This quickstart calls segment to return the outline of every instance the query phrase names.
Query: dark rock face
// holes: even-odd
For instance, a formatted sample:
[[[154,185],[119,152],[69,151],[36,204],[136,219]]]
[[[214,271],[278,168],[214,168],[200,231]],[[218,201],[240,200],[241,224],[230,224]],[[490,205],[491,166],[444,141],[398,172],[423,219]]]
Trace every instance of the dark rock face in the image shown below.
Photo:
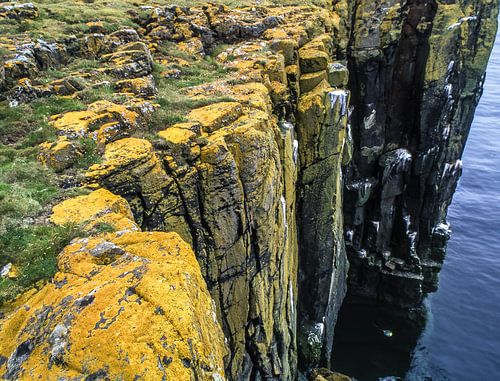
[[[450,230],[446,222],[446,213],[461,173],[461,157],[476,106],[481,95],[485,69],[495,34],[498,3],[494,1],[361,1],[352,2],[350,8],[351,16],[350,45],[347,51],[350,73],[351,103],[355,108],[352,118],[354,157],[346,172],[344,210],[346,243],[350,262],[349,289],[355,294],[376,299],[403,307],[410,307],[420,303],[424,294],[435,289]]]

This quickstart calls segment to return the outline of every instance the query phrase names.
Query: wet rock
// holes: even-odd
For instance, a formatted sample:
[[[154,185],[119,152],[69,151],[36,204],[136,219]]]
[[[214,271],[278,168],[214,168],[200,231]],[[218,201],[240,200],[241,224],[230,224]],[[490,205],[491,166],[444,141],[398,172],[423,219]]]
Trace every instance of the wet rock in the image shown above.
[[[359,0],[352,12],[349,48],[347,54],[354,111],[352,117],[354,156],[347,171],[345,213],[346,235],[350,237],[348,251],[351,264],[350,289],[359,294],[401,306],[418,305],[437,277],[436,273],[444,257],[447,235],[440,236],[440,226],[446,226],[446,211],[460,175],[460,159],[476,105],[482,91],[483,77],[496,26],[497,4],[468,0],[432,3],[410,3],[403,7],[397,2],[391,2],[383,7],[374,2]],[[365,187],[352,187],[367,179],[376,179]]]

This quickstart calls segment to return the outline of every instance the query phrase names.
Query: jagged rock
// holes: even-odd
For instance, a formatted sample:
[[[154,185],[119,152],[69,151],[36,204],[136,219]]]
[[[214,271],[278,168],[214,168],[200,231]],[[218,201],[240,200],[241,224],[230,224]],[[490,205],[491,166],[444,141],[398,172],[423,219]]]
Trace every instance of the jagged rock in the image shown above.
[[[33,86],[31,80],[27,78],[23,78],[18,81],[18,85],[14,87],[10,93],[7,98],[11,107],[17,106],[23,103],[28,103],[38,98],[52,95],[52,92],[50,88],[46,86]]]
[[[335,62],[330,64],[328,68],[328,81],[332,86],[337,87],[347,87],[349,78],[349,72],[345,63],[339,62]]]
[[[308,93],[302,94],[298,104],[298,125],[299,145],[298,154],[301,166],[301,174],[299,178],[300,196],[298,214],[300,230],[299,242],[301,253],[308,253],[299,256],[301,281],[299,285],[299,344],[302,366],[329,364],[333,342],[333,330],[340,307],[346,291],[346,280],[348,267],[343,238],[341,175],[344,155],[347,123],[347,107],[350,95],[344,90],[335,90],[324,82]]]
[[[84,37],[82,42],[81,47],[82,52],[91,56],[94,57],[98,56],[102,53],[107,50],[108,46],[106,44],[106,40],[104,34],[100,33],[94,33]]]
[[[98,142],[105,143],[110,142],[124,136],[128,136],[133,131],[140,127],[142,121],[138,113],[128,109],[125,105],[120,105],[107,101],[98,101],[89,105],[87,110],[83,111],[75,111],[62,114],[54,115],[49,122],[56,130],[58,135],[62,135],[72,139],[85,136],[90,133],[94,133]]]
[[[200,123],[204,131],[211,133],[221,128],[222,126],[229,125],[242,115],[242,108],[240,103],[236,102],[224,102],[210,105],[196,109],[190,112],[187,119]]]
[[[5,62],[3,68],[5,81],[8,85],[12,85],[16,80],[24,78],[31,78],[35,76],[38,72],[38,68],[35,61],[34,62],[34,57],[31,57],[23,55],[19,55],[15,58],[11,59]]]
[[[185,52],[192,55],[198,55],[202,56],[205,55],[205,52],[203,43],[201,39],[197,38],[191,38],[187,40],[179,43],[177,48],[181,51]]]
[[[131,43],[132,42],[136,42],[140,40],[140,36],[139,35],[135,29],[122,29],[112,33],[109,35],[109,39],[118,45],[123,44]]]
[[[97,183],[124,197],[130,204],[137,222],[143,228],[178,232],[187,242],[191,244],[191,235],[187,224],[184,218],[185,211],[175,182],[165,171],[150,142],[144,139],[126,138],[107,144],[102,163],[91,166],[86,174],[87,182],[92,183]]]
[[[77,144],[69,140],[65,137],[61,137],[55,142],[47,142],[40,144],[39,148],[38,159],[42,164],[51,168],[58,172],[68,168],[72,166],[82,154]]]
[[[213,302],[207,290],[194,254],[189,246],[175,233],[126,232],[73,241],[58,257],[59,271],[53,281],[35,294],[1,322],[0,338],[2,342],[0,371],[6,380],[39,378],[50,379],[173,379],[187,381],[195,379],[210,381],[224,380],[223,357],[226,353],[223,334],[218,323]]]
[[[349,257],[351,261],[350,288],[353,293],[406,307],[418,305],[436,278],[434,264],[443,261],[445,240],[433,239],[440,226],[445,225],[446,212],[460,174],[460,159],[476,105],[481,94],[487,60],[492,44],[497,22],[498,3],[472,0],[442,1],[435,3],[409,3],[403,7],[395,1],[383,6],[371,1],[358,0],[352,10],[351,44],[346,52],[351,73],[350,80],[354,110],[352,117],[354,156],[346,175],[346,200],[344,207]],[[385,261],[384,255],[405,263],[400,270]],[[375,178],[362,189],[351,185]]]
[[[51,91],[55,94],[65,96],[71,95],[79,91],[82,91],[85,87],[85,80],[80,77],[73,76],[55,80],[50,82],[49,87],[50,85]]]
[[[122,78],[132,78],[143,77],[151,74],[152,70],[153,60],[150,52],[146,45],[142,42],[131,42],[119,47],[117,51],[102,56],[112,67],[102,69],[106,74],[110,74]]]
[[[123,80],[115,82],[116,89],[122,92],[131,94],[145,98],[153,97],[157,94],[157,90],[153,76],[149,75],[149,76]]]
[[[65,46],[60,44],[47,42],[39,38],[33,48],[34,55],[37,63],[40,70],[46,70],[50,68],[56,68],[64,64],[68,59],[66,50]]]
[[[123,106],[101,101],[85,110],[57,116],[50,122],[60,134],[72,139],[81,136],[94,137],[105,152],[102,164],[92,166],[85,175],[89,187],[104,187],[128,200],[134,218],[106,208],[116,200],[102,195],[103,191],[63,204],[57,214],[77,220],[94,235],[102,222],[122,231],[136,229],[174,231],[192,246],[216,308],[230,352],[224,365],[229,380],[294,380],[298,368],[329,365],[336,315],[345,293],[348,267],[345,243],[351,264],[350,291],[383,301],[411,307],[422,298],[424,284],[435,277],[449,232],[443,218],[461,170],[460,155],[473,108],[479,98],[485,58],[491,45],[496,15],[492,1],[480,7],[476,0],[401,3],[336,0],[323,9],[311,6],[242,8],[237,10],[211,3],[203,7],[143,6],[129,12],[140,27],[135,31],[126,29],[108,35],[93,33],[69,41],[66,50],[101,60],[102,68],[83,73],[91,84],[103,74],[114,76],[112,87],[130,99]],[[197,108],[186,115],[188,121],[161,130],[153,144],[144,139],[124,138],[146,124],[155,108],[152,55],[167,69],[159,75],[177,78],[190,63],[165,53],[165,41],[195,54],[212,52],[216,43],[235,42],[215,58],[230,70],[226,79],[185,89],[185,94],[198,102],[223,95],[235,100]],[[5,73],[10,87],[39,70],[32,44],[26,44],[13,59],[36,64],[33,72],[30,63]],[[122,235],[107,235],[93,239],[105,240],[112,256],[102,273],[113,272],[124,260],[123,247],[113,241]],[[79,258],[86,255],[84,249],[68,262],[71,270],[85,268],[85,276],[94,281],[93,264]],[[49,341],[60,340],[66,333],[59,327]],[[38,91],[37,86],[23,80],[28,93]],[[89,210],[80,217],[94,221],[78,220],[78,206]],[[9,369],[18,369],[19,356],[14,356]],[[56,350],[52,367],[65,357]],[[21,354],[32,351],[30,342],[20,348]],[[333,375],[322,371],[317,376],[324,380]],[[99,249],[94,260],[103,260]],[[101,372],[93,377],[112,377]]]

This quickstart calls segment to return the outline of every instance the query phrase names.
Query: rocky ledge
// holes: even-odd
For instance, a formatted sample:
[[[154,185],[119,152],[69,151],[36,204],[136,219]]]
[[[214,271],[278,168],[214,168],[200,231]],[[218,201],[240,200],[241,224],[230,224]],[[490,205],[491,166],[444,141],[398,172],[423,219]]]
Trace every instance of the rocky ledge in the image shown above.
[[[6,53],[0,78],[1,97],[12,109],[47,98],[78,99],[78,109],[50,115],[47,123],[55,137],[39,145],[38,161],[56,173],[61,188],[85,188],[93,192],[55,204],[45,224],[79,226],[85,234],[75,239],[57,256],[58,272],[42,289],[30,291],[11,303],[0,326],[0,371],[5,379],[59,378],[64,379],[293,380],[315,366],[329,366],[337,313],[347,292],[405,307],[416,306],[432,288],[443,259],[448,229],[444,218],[460,173],[460,156],[481,91],[486,64],[494,36],[498,4],[493,1],[336,1],[317,6],[227,7],[215,4],[195,6],[130,6],[125,17],[134,27],[108,31],[100,21],[87,22],[84,32],[51,41],[30,39],[24,33],[1,37]],[[0,17],[18,20],[40,18],[36,5],[1,5]],[[185,77],[207,59],[220,76],[192,84]],[[322,368],[308,373],[312,380],[342,380],[348,378]],[[75,69],[75,57],[90,57],[99,65]],[[175,105],[184,113],[158,123],[158,117]],[[164,82],[188,84],[165,97]],[[43,81],[37,79],[54,68],[62,72],[60,78]],[[91,149],[96,159],[82,166]]]

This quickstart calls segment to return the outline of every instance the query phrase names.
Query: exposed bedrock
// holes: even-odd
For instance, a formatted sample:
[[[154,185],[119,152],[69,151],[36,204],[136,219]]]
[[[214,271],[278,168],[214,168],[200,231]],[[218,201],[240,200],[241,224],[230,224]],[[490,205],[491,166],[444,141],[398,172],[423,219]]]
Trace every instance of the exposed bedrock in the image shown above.
[[[347,292],[403,307],[418,306],[425,292],[434,289],[450,232],[445,215],[461,171],[461,155],[482,87],[485,69],[496,28],[498,1],[458,1],[332,0],[326,8],[310,6],[229,9],[223,6],[143,8],[139,29],[87,35],[81,51],[101,58],[101,72],[117,80],[113,88],[134,97],[122,105],[103,100],[87,105],[87,110],[67,112],[49,119],[60,139],[41,145],[39,161],[61,172],[71,167],[80,154],[75,138],[94,137],[103,153],[102,160],[86,170],[82,183],[95,191],[84,199],[67,200],[54,208],[52,223],[74,222],[92,230],[93,221],[110,223],[122,232],[75,241],[60,254],[57,280],[40,291],[29,303],[30,313],[20,308],[6,320],[13,327],[28,327],[11,340],[0,358],[1,368],[12,379],[23,372],[55,372],[61,363],[68,377],[81,378],[99,370],[115,353],[102,350],[92,369],[85,367],[90,358],[73,357],[71,350],[88,344],[72,336],[74,331],[95,334],[78,312],[94,311],[92,316],[126,313],[136,319],[142,313],[135,304],[160,305],[143,313],[153,322],[151,331],[136,333],[157,344],[162,324],[172,324],[176,316],[186,317],[178,301],[191,300],[188,318],[169,334],[180,343],[176,348],[145,347],[148,375],[169,374],[175,379],[296,380],[300,371],[329,365],[338,310]],[[187,88],[184,94],[196,103],[181,123],[170,125],[146,139],[142,135],[156,106],[155,65],[163,58],[154,46],[166,41],[191,55],[205,56],[221,43],[230,43],[215,59],[229,71],[226,79]],[[48,65],[65,64],[64,45],[35,57],[31,44],[23,55],[6,62],[0,85],[10,89],[19,78],[31,77]],[[30,101],[48,92],[21,80],[17,92],[8,94],[12,105]],[[106,373],[129,380],[135,370],[116,361]],[[98,335],[103,341],[128,330],[130,321]],[[343,378],[323,368],[310,374],[316,380]],[[44,312],[43,330],[28,318],[37,311]],[[158,272],[176,284],[178,295],[159,281]],[[92,305],[81,305],[78,298],[95,292]],[[121,352],[140,358],[141,353],[126,345]],[[36,368],[40,357],[49,369]],[[190,347],[190,336],[197,335],[196,346]],[[110,286],[117,298],[108,298]],[[134,330],[127,340],[136,341]],[[55,350],[53,362],[46,357]],[[214,317],[210,295],[216,305]],[[165,75],[181,75],[174,70]]]
[[[333,37],[339,33],[340,19],[333,13],[318,8],[287,8],[278,28],[271,25],[259,32],[260,40],[244,42],[222,54],[236,57],[225,63],[237,72],[238,81],[220,84],[232,100],[194,109],[187,116],[188,121],[162,130],[153,144],[143,139],[125,138],[107,144],[102,163],[91,167],[87,173],[88,184],[104,187],[128,200],[137,222],[143,230],[175,231],[194,248],[208,287],[215,301],[230,352],[226,359],[226,375],[229,379],[248,380],[293,380],[297,374],[297,334],[301,336],[300,346],[305,367],[329,359],[336,316],[345,292],[347,262],[342,237],[342,192],[341,167],[350,149],[346,143],[349,93],[342,88],[347,84],[347,67],[333,61],[337,48]],[[213,26],[216,19],[229,16],[218,10],[210,21]],[[212,87],[202,85],[198,92],[210,93]],[[303,21],[304,15],[310,15],[310,20]]]
[[[351,102],[355,108],[352,118],[354,157],[346,172],[344,213],[346,244],[350,262],[349,286],[351,293],[406,307],[417,305],[425,293],[435,289],[450,229],[446,221],[446,213],[461,173],[461,157],[477,103],[481,95],[486,66],[496,31],[498,1],[351,1],[350,45],[347,51],[350,73]]]

